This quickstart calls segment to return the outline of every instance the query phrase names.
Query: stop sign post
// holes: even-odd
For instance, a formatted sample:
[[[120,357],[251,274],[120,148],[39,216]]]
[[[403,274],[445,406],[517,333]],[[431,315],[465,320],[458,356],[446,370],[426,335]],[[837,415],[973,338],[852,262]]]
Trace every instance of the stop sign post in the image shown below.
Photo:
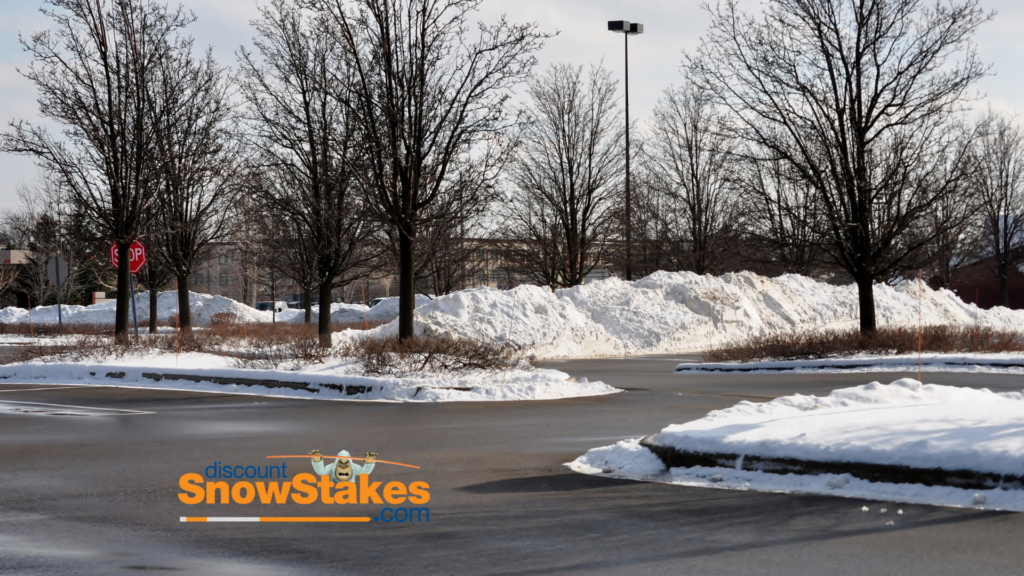
[[[130,279],[130,285],[132,305],[132,312],[135,335],[139,337],[134,287],[134,276],[142,267],[146,262],[146,255],[144,246],[139,241],[134,241],[129,247],[129,269],[131,274]],[[114,243],[111,247],[111,261],[114,267],[118,269],[119,261],[119,255],[118,244]],[[153,297],[152,290],[149,297]]]

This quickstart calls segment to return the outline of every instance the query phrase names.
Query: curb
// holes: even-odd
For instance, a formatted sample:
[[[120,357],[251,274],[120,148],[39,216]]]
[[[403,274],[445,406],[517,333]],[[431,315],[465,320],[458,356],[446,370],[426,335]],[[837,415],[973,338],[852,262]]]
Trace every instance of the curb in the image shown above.
[[[718,467],[781,474],[818,475],[822,474],[849,475],[863,480],[896,484],[922,484],[926,486],[945,486],[967,489],[1024,489],[1024,477],[969,470],[922,469],[905,466],[844,462],[824,462],[785,458],[774,458],[746,455],[682,451],[670,446],[654,443],[652,434],[641,439],[640,444],[656,455],[667,468]]]
[[[316,393],[323,389],[329,389],[343,392],[347,395],[365,394],[373,391],[374,387],[362,385],[343,385],[327,383],[315,383],[260,379],[229,377],[209,376],[190,374],[164,374],[143,372],[140,377],[158,382],[165,380],[173,381],[208,382],[220,385],[255,386],[262,386],[268,388],[285,388]],[[108,378],[121,379],[125,378],[125,372],[110,372],[104,375]]]
[[[879,369],[891,368],[895,371],[904,371],[909,368],[917,369],[918,365],[914,362],[888,364],[871,362],[855,364],[819,364],[781,365],[747,366],[739,364],[734,367],[720,364],[713,364],[706,366],[698,365],[680,365],[675,368],[674,373],[738,373],[761,372],[776,372],[826,370],[854,370],[870,368]],[[1002,369],[1024,368],[1024,363],[1016,362],[987,362],[973,361],[969,362],[953,361],[937,362],[939,361],[924,362],[920,365],[922,369],[938,367],[980,367]]]

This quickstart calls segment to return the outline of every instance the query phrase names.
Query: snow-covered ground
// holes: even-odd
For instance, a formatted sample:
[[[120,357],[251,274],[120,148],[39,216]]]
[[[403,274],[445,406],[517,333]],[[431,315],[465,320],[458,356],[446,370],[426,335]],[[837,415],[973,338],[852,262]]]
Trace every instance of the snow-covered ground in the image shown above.
[[[1019,477],[1024,475],[1024,394],[924,384],[904,378],[889,385],[875,383],[833,391],[828,397],[793,395],[758,404],[744,401],[728,409],[714,411],[698,421],[667,426],[650,441],[686,453],[723,454],[816,462],[835,462],[906,466],[917,469],[966,470]],[[741,468],[699,467],[666,469],[661,460],[634,438],[593,450],[566,465],[579,472],[694,486],[775,492],[822,494],[890,501],[1024,511],[1024,489],[968,490],[950,487],[871,482],[848,475],[819,475],[773,474]]]
[[[753,335],[856,327],[859,312],[856,285],[834,286],[796,275],[768,278],[749,272],[712,276],[681,272],[658,272],[632,283],[613,278],[563,290],[524,285],[510,291],[483,288],[461,291],[435,298],[417,297],[416,331],[511,343],[540,359],[571,358],[692,352]],[[927,325],[975,326],[1024,331],[1024,312],[998,308],[986,311],[961,301],[952,291],[933,290],[912,280],[895,286],[875,285],[876,315],[881,326],[917,325],[919,296],[922,316]],[[347,323],[387,323],[372,333],[397,333],[397,298],[392,298],[369,310],[361,305],[332,304],[332,321]],[[268,322],[272,315],[221,297],[193,294],[193,312],[200,326],[218,313],[234,314],[241,321]],[[71,322],[113,323],[114,303],[85,307],[65,307]],[[173,292],[160,294],[161,321],[178,312]],[[29,322],[25,309],[0,309],[0,322]],[[33,311],[34,322],[56,323],[56,307],[41,307]],[[277,316],[280,321],[302,321],[303,311],[290,309]],[[148,295],[139,295],[140,316],[147,317]]]
[[[577,381],[563,372],[547,369],[511,369],[507,371],[479,371],[450,374],[421,373],[413,377],[364,377],[355,362],[341,360],[295,370],[258,370],[237,368],[233,358],[203,353],[173,354],[152,352],[96,362],[63,363],[38,361],[0,366],[0,379],[23,383],[37,380],[52,384],[82,384],[199,391],[315,399],[414,402],[487,401],[540,400],[611,394],[619,391],[600,382]],[[253,381],[269,381],[273,386],[260,385]],[[195,382],[180,376],[197,377]]]
[[[682,375],[699,372],[744,372],[761,373],[774,372],[813,373],[916,372],[919,366],[925,372],[950,372],[1024,374],[1024,353],[981,353],[947,354],[925,353],[920,356],[913,354],[882,356],[863,354],[843,358],[787,361],[773,361],[742,363],[684,363],[677,365],[675,372]]]

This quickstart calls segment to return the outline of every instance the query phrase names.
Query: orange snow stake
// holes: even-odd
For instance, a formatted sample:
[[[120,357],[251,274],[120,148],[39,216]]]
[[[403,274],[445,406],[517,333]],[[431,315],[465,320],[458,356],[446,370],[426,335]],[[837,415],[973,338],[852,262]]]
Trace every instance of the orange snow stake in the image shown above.
[[[306,455],[279,455],[267,456],[268,459],[291,458],[313,458],[313,456],[308,454]],[[418,466],[395,462],[376,459],[375,462],[389,464],[418,469],[421,467]],[[332,458],[336,459],[345,458],[351,460],[366,460],[365,458],[355,457],[351,457],[322,455],[321,458]]]

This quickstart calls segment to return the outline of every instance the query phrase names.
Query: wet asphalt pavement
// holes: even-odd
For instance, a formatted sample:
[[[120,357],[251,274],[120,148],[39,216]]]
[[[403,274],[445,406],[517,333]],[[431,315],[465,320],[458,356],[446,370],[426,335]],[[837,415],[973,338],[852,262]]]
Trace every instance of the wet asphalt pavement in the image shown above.
[[[539,402],[420,404],[330,402],[104,387],[54,387],[43,384],[0,383],[0,574],[130,574],[135,573],[260,574],[821,574],[980,575],[1022,573],[1024,515],[907,505],[894,526],[884,525],[892,516],[860,512],[865,503],[875,509],[883,504],[849,499],[700,489],[591,477],[570,472],[562,466],[590,448],[654,432],[668,424],[690,420],[745,399],[758,401],[792,393],[823,394],[835,388],[902,377],[890,374],[796,375],[673,375],[679,356],[554,362],[545,365],[626,389],[612,396]],[[419,470],[380,464],[372,480],[430,483],[430,522],[346,524],[242,524],[180,523],[180,516],[249,516],[378,515],[381,505],[185,505],[178,500],[178,478],[188,472],[201,473],[214,462],[246,465],[265,464],[270,454],[303,454],[316,447],[326,453],[377,451],[382,459],[421,465]],[[1024,390],[1021,376],[934,374],[925,381],[1006,390]],[[289,473],[312,472],[308,460],[289,460]]]

